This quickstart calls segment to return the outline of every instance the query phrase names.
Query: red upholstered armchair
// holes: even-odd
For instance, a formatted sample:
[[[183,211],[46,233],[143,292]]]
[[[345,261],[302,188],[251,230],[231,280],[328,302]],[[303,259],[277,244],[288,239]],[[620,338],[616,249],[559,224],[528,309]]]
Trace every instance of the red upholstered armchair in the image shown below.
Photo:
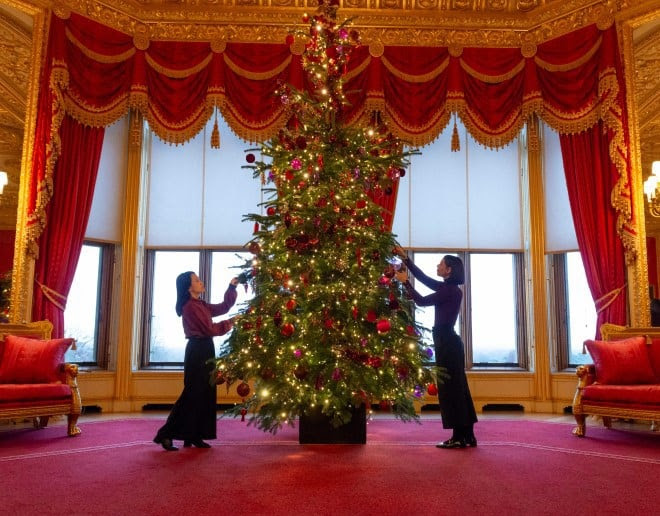
[[[0,419],[33,418],[35,428],[44,428],[52,415],[66,415],[68,420],[67,432],[69,436],[79,435],[80,429],[76,426],[81,410],[81,400],[77,384],[78,369],[76,365],[64,363],[64,354],[75,341],[71,339],[50,339],[52,325],[48,320],[19,325],[13,324],[0,324]]]
[[[572,407],[574,416],[578,425],[574,430],[574,434],[581,437],[586,433],[586,415],[600,416],[605,426],[610,428],[612,419],[630,419],[651,421],[653,430],[657,430],[656,422],[660,421],[660,328],[635,328],[619,326],[606,323],[601,326],[602,341],[589,340],[584,343],[594,363],[577,367],[578,384]]]

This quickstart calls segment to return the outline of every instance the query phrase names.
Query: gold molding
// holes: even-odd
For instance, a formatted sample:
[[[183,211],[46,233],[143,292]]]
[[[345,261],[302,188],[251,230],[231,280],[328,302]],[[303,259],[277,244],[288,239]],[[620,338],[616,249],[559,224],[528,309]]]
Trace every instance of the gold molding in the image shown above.
[[[32,171],[33,156],[32,152],[34,147],[40,74],[41,66],[37,67],[35,63],[41,64],[43,59],[45,44],[47,40],[49,14],[45,11],[23,3],[13,2],[15,7],[33,17],[33,25],[31,51],[31,61],[32,65],[29,75],[26,104],[26,118],[24,128],[16,227],[16,233],[12,273],[12,286],[10,304],[10,321],[14,323],[23,323],[31,320],[31,310],[33,286],[32,282],[34,265],[34,261],[27,252],[28,244],[28,218],[29,188]]]
[[[527,48],[592,23],[604,26],[611,23],[621,10],[628,7],[627,2],[619,0],[434,0],[409,2],[380,0],[376,3],[352,0],[340,0],[340,14],[353,18],[365,44],[378,41],[385,45],[460,46],[523,47]],[[279,43],[284,41],[290,29],[302,25],[301,19],[304,12],[316,8],[309,0],[265,0],[258,5],[244,0],[180,0],[176,3],[161,1],[95,0],[61,0],[53,4],[58,12],[76,12],[136,38],[144,45],[149,40],[212,41],[219,39],[230,41]]]
[[[640,146],[637,105],[634,93],[635,69],[633,33],[633,23],[625,22],[620,29],[624,77],[627,91],[626,104],[628,113],[630,146],[631,180],[630,191],[634,208],[633,217],[636,222],[635,228],[636,232],[635,246],[636,260],[627,266],[627,288],[630,326],[650,326],[650,312],[648,270],[648,259],[646,246],[645,207],[645,201],[643,193]]]

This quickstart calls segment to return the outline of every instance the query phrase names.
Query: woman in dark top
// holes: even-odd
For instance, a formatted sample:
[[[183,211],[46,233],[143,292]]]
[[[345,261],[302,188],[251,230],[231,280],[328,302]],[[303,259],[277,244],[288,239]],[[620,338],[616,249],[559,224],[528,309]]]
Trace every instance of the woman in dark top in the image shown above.
[[[154,441],[168,451],[177,451],[177,447],[173,445],[172,439],[184,440],[184,447],[194,446],[200,448],[207,448],[211,446],[202,439],[216,439],[216,385],[210,381],[214,365],[208,361],[216,356],[212,337],[226,334],[233,327],[233,319],[224,320],[214,324],[212,317],[227,313],[234,304],[237,297],[236,287],[238,278],[233,278],[224,295],[224,302],[216,304],[209,304],[199,298],[205,291],[204,284],[194,272],[188,271],[179,275],[176,280],[177,295],[176,312],[182,319],[184,333],[188,341],[185,352],[184,365],[184,389],[175,404],[165,424],[159,429]]]
[[[415,291],[408,280],[407,272],[401,271],[397,273],[397,279],[403,283],[417,306],[435,306],[435,315],[433,331],[436,365],[445,368],[449,376],[438,388],[438,396],[444,429],[452,429],[453,433],[450,439],[437,444],[441,448],[463,448],[467,446],[477,446],[477,441],[473,432],[473,425],[478,421],[466,378],[464,348],[461,339],[454,331],[454,326],[457,320],[463,293],[459,286],[464,283],[464,270],[462,261],[457,256],[445,255],[437,266],[437,273],[444,281],[435,280],[427,276],[409,259],[400,247],[394,251],[404,258],[404,263],[415,278],[435,292],[425,297]]]

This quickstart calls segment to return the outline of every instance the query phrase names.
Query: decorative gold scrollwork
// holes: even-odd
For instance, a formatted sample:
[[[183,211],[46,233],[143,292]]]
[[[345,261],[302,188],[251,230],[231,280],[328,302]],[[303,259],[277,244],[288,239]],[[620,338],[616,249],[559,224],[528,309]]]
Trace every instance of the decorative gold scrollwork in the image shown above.
[[[223,39],[222,40],[218,39],[215,39],[210,42],[211,50],[215,53],[223,53],[226,49],[227,42]]]
[[[290,45],[290,50],[292,54],[297,55],[302,55],[304,52],[306,43],[304,39],[300,38],[295,38],[294,42]]]
[[[71,13],[71,9],[67,6],[60,4],[56,4],[53,8],[53,12],[58,18],[63,19],[65,20],[70,18]]]
[[[135,47],[140,50],[147,50],[149,46],[150,42],[149,31],[149,26],[142,24],[138,24],[136,28],[133,40]]]
[[[530,58],[535,56],[537,51],[537,48],[536,44],[530,41],[527,41],[522,43],[521,50],[521,54],[526,58]]]
[[[371,42],[369,46],[369,52],[372,57],[381,57],[384,53],[384,45],[380,40],[376,40],[376,41]]]
[[[463,46],[459,44],[454,43],[450,43],[448,47],[448,49],[450,56],[455,57],[460,57],[462,54],[463,50]]]

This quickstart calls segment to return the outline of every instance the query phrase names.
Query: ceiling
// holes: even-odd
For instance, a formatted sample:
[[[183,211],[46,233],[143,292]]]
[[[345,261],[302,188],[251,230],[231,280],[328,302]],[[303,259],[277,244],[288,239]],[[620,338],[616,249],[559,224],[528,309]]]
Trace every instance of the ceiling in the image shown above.
[[[426,28],[441,27],[433,36],[470,31],[469,22],[497,30],[506,29],[515,35],[517,26],[546,34],[552,18],[573,16],[576,6],[599,3],[587,0],[341,0],[342,8],[360,11],[360,19],[373,23],[372,31],[381,23],[393,31],[399,31],[399,37],[410,37],[410,32],[420,25]],[[31,60],[32,17],[9,5],[16,0],[0,0],[0,169],[9,172],[9,183],[0,199],[0,229],[10,229],[15,227],[26,102]],[[244,31],[255,35],[265,20],[276,20],[271,25],[291,23],[292,15],[299,17],[300,8],[308,4],[309,0],[107,0],[103,2],[81,1],[68,4],[83,5],[97,18],[114,21],[110,25],[122,29],[130,25],[137,32],[143,21],[150,23],[152,27],[160,26],[160,33],[182,25],[181,19],[188,19],[203,30],[210,30],[209,20],[221,19],[225,23],[253,25],[251,33],[247,27]],[[635,75],[634,79],[642,158],[643,176],[649,175],[652,160],[660,160],[660,9],[658,17],[636,28],[634,34]],[[113,16],[99,11],[107,6],[114,7],[120,13]],[[626,4],[625,0],[619,0],[618,5]]]

